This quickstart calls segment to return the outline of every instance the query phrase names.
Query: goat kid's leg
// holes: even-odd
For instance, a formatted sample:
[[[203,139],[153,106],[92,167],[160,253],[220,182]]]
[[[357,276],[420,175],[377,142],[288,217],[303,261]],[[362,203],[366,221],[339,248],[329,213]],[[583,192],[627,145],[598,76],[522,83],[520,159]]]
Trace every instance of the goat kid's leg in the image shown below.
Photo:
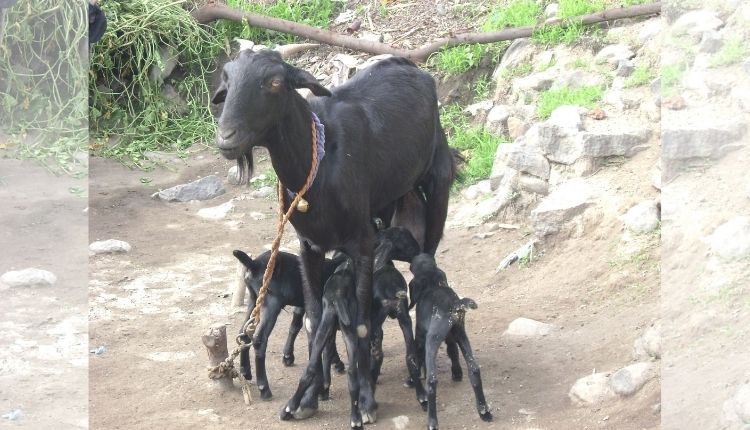
[[[453,328],[453,333],[456,341],[457,341],[466,362],[469,378],[475,394],[477,410],[482,420],[487,422],[492,421],[493,417],[487,404],[484,394],[482,385],[480,367],[474,357],[467,334],[464,327],[459,325]]]
[[[289,327],[288,336],[283,351],[283,356],[282,361],[285,367],[289,367],[293,365],[295,360],[294,353],[294,343],[303,325],[304,308],[298,307],[294,307],[292,320]]]
[[[374,398],[374,392],[371,379],[370,364],[371,309],[372,295],[372,276],[373,262],[372,258],[373,242],[371,236],[369,240],[363,239],[360,243],[359,253],[356,260],[357,289],[356,287],[357,305],[356,330],[357,334],[357,348],[355,352],[359,382],[359,404],[362,417],[364,423],[376,423],[376,416],[377,404]]]
[[[333,346],[332,347],[332,353],[331,362],[335,369],[337,373],[342,374],[346,373],[346,367],[341,359],[336,347],[335,337],[334,335],[334,339],[332,342]]]
[[[244,343],[252,344],[252,340],[244,333],[245,326],[250,319],[256,302],[257,297],[251,289],[249,289],[248,308],[247,313],[242,326],[240,329],[239,336]],[[252,380],[252,374],[249,353],[249,347],[248,347],[241,350],[240,355],[240,372],[245,379],[249,381]]]
[[[271,295],[267,295],[261,311],[261,319],[253,339],[253,345],[255,354],[256,376],[257,386],[260,391],[261,399],[266,400],[271,400],[272,394],[267,378],[265,362],[266,349],[270,335],[275,325],[278,315],[283,307],[278,299]]]
[[[347,373],[348,387],[350,395],[350,423],[352,429],[362,429],[363,425],[363,421],[362,416],[358,402],[360,395],[360,389],[359,376],[356,367],[350,364]],[[356,363],[356,358],[355,354],[358,346],[358,336],[354,327],[342,327],[342,332],[346,344],[349,362]]]
[[[447,353],[451,361],[451,365],[452,381],[461,381],[463,376],[462,371],[460,364],[460,360],[458,348],[457,344],[452,340],[446,340]]]
[[[321,359],[322,353],[335,329],[335,315],[329,312],[324,318],[320,325],[319,329],[312,341],[312,348],[309,362],[305,368],[296,390],[292,397],[280,412],[280,420],[288,420],[293,417],[297,419],[305,419],[313,415],[317,410],[317,401],[313,410],[303,404],[304,397],[309,390],[310,386],[316,383],[317,376],[316,374],[321,366]]]
[[[305,318],[303,319],[309,340],[314,339],[320,322],[322,309],[322,270],[324,262],[324,253],[315,250],[302,240],[300,250],[300,259],[303,271],[303,288],[305,308]],[[322,384],[322,360],[317,360],[318,366],[315,370],[313,383],[308,386],[300,404],[300,409],[311,411],[318,410],[318,394]],[[308,353],[312,350],[312,343],[308,343]]]
[[[447,328],[441,326],[447,326],[447,321],[433,320],[430,327],[425,348],[426,374],[427,393],[428,405],[428,424],[427,429],[434,430],[438,429],[436,397],[437,383],[437,374],[436,357],[440,344],[444,338],[443,332],[447,332]]]
[[[382,322],[380,325],[373,323],[372,328],[373,332],[371,336],[370,344],[371,364],[371,378],[374,391],[377,387],[377,382],[381,371],[384,354],[382,346],[383,338]]]
[[[331,374],[331,369],[333,358],[335,351],[335,332],[331,339],[323,349],[322,362],[323,381],[319,396],[319,399],[324,401],[329,400],[330,396]]]
[[[416,392],[417,399],[423,410],[427,411],[427,398],[425,390],[420,378],[418,361],[417,357],[416,344],[412,329],[412,321],[406,309],[403,309],[398,316],[398,320],[404,337],[406,352],[405,356],[407,369],[409,374],[409,379]]]

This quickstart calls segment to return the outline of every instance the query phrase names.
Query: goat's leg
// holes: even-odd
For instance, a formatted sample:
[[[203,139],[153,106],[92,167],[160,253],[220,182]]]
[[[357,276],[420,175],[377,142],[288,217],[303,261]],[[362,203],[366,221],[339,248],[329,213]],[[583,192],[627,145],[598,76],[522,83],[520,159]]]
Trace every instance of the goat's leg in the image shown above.
[[[352,429],[362,429],[363,421],[358,401],[360,396],[360,380],[356,366],[349,365],[347,373],[348,387],[350,395],[350,423]],[[357,359],[355,355],[357,350],[359,341],[358,336],[353,327],[341,327],[341,329],[347,349],[348,358],[350,363],[354,363]]]
[[[424,252],[434,255],[442,236],[447,214],[450,192],[454,169],[452,156],[449,147],[443,142],[438,142],[438,146],[427,182],[423,188],[426,202],[426,216]],[[446,139],[441,130],[439,136],[435,139],[442,140]]]
[[[248,288],[249,293],[248,302],[248,308],[246,316],[240,329],[239,336],[245,343],[251,344],[252,340],[244,333],[245,326],[250,319],[256,303],[257,297],[252,289]],[[247,381],[252,380],[252,374],[249,353],[249,347],[240,350],[240,372]]]
[[[282,361],[285,366],[289,367],[293,365],[295,360],[294,353],[294,343],[303,325],[304,308],[298,307],[294,307],[292,320],[289,327],[288,336],[283,351],[283,356]]]
[[[492,421],[493,417],[486,402],[482,386],[480,367],[476,361],[473,354],[468,337],[463,326],[458,325],[453,328],[454,336],[464,356],[466,363],[470,381],[474,391],[476,399],[476,407],[481,419],[488,422]]]
[[[307,242],[301,241],[300,254],[300,260],[302,264],[303,276],[303,289],[305,308],[305,326],[309,340],[314,339],[321,318],[322,306],[322,271],[324,260],[324,253],[314,250]],[[322,361],[318,360],[318,366],[315,370],[313,383],[309,385],[300,404],[301,410],[310,411],[311,416],[318,407],[318,394],[322,384]],[[308,352],[311,352],[313,344],[308,342]]]
[[[438,430],[436,395],[437,385],[437,374],[436,357],[440,344],[444,338],[444,333],[448,330],[442,326],[447,326],[448,322],[435,319],[431,322],[426,341],[425,350],[426,376],[428,407],[428,430]]]
[[[313,415],[317,409],[317,401],[314,409],[310,409],[305,406],[302,401],[312,385],[316,383],[317,373],[321,365],[322,353],[328,342],[330,340],[335,329],[335,313],[329,312],[324,315],[319,328],[311,342],[312,348],[310,358],[308,363],[299,382],[296,390],[292,397],[280,412],[280,419],[284,420],[288,420],[293,417],[297,419],[304,419]]]
[[[323,381],[319,396],[320,400],[329,400],[330,396],[331,374],[331,369],[333,357],[335,350],[335,332],[331,339],[323,349],[322,362]]]
[[[338,374],[344,374],[346,370],[345,364],[342,361],[338,352],[335,339],[335,334],[332,342],[333,346],[332,347],[332,353],[331,362],[335,369]]]
[[[447,353],[451,361],[451,365],[452,381],[462,381],[462,369],[460,365],[460,360],[458,348],[457,344],[453,340],[447,339],[446,340]]]
[[[262,400],[269,400],[273,396],[267,378],[265,362],[265,357],[268,340],[276,322],[278,316],[283,306],[277,298],[269,294],[264,301],[261,313],[261,319],[256,329],[255,335],[253,339],[253,345],[255,354],[256,376],[257,386],[260,392]]]
[[[355,270],[357,277],[356,295],[357,299],[357,309],[356,328],[358,344],[355,352],[357,366],[356,368],[359,375],[359,404],[362,417],[364,423],[374,423],[376,419],[377,404],[374,398],[374,392],[371,379],[370,366],[371,305],[372,299],[372,276],[373,262],[372,258],[373,246],[372,233],[368,237],[361,238],[358,249],[359,253],[353,253],[349,255],[357,255],[354,259],[356,263]]]
[[[418,402],[422,405],[423,410],[427,410],[427,399],[425,390],[420,379],[419,369],[417,357],[416,344],[412,329],[412,321],[404,305],[404,309],[398,314],[398,320],[403,334],[406,350],[406,364],[410,380],[415,389]]]
[[[382,366],[383,358],[384,355],[382,346],[383,338],[382,321],[379,325],[376,320],[372,325],[372,333],[370,342],[371,364],[371,377],[373,385],[373,389],[375,390]]]

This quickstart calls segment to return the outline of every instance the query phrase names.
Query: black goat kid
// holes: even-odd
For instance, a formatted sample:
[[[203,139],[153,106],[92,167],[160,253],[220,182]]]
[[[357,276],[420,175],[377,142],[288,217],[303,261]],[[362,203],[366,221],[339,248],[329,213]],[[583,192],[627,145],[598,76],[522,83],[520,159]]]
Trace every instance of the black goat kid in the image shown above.
[[[493,418],[485,399],[481,381],[480,368],[474,357],[464,325],[464,318],[467,309],[477,309],[476,303],[468,298],[460,299],[448,285],[445,273],[437,267],[433,256],[426,254],[420,254],[411,262],[410,269],[414,276],[409,285],[411,299],[416,305],[416,337],[417,353],[420,360],[426,364],[426,375],[428,406],[428,430],[438,429],[436,406],[437,375],[436,356],[440,344],[444,341],[457,344],[465,358],[470,380],[475,394],[477,410],[482,420],[490,422]]]
[[[357,302],[354,295],[355,272],[349,259],[342,263],[325,283],[322,304],[322,318],[314,339],[309,361],[295,393],[281,412],[281,419],[286,420],[298,415],[304,415],[312,412],[300,408],[300,402],[307,389],[315,377],[315,373],[325,358],[325,351],[332,342],[337,328],[341,330],[347,349],[349,361],[348,372],[348,386],[350,394],[350,423],[352,429],[361,429],[363,425],[362,417],[358,404],[360,384],[355,366],[350,363],[355,363],[354,353],[357,347],[358,336],[354,318],[357,313]]]
[[[272,395],[266,372],[265,355],[269,337],[274,327],[279,314],[285,306],[293,306],[293,317],[283,352],[283,365],[292,366],[294,362],[294,342],[303,325],[304,306],[303,299],[303,285],[297,256],[283,252],[279,252],[266,297],[261,310],[261,318],[252,341],[255,354],[257,384],[262,399],[269,400]],[[243,251],[235,250],[232,254],[248,269],[244,279],[249,295],[245,325],[249,320],[254,309],[270,255],[270,250],[253,259]],[[240,352],[240,371],[246,379],[251,380],[252,375],[248,348]],[[339,373],[343,373],[344,366],[335,350],[335,343],[332,343],[331,361]],[[333,273],[337,262],[326,260],[324,267],[324,275],[326,279]],[[245,336],[244,323],[239,336]]]
[[[269,51],[251,52],[246,50],[223,67],[222,82],[212,101],[224,104],[218,123],[217,146],[225,157],[238,160],[238,166],[251,167],[253,146],[266,146],[278,177],[288,190],[284,197],[284,207],[289,208],[293,193],[301,189],[311,169],[317,168],[313,183],[305,195],[310,208],[305,212],[295,212],[290,219],[300,239],[300,256],[303,267],[305,308],[311,334],[316,332],[322,311],[320,286],[325,252],[337,249],[352,257],[356,281],[358,345],[355,354],[362,390],[360,404],[365,422],[374,421],[377,406],[372,392],[369,347],[372,291],[374,230],[370,218],[409,193],[415,192],[424,197],[425,207],[424,251],[434,255],[443,232],[451,183],[455,175],[455,164],[439,119],[436,89],[434,79],[404,58],[389,58],[368,67],[331,92],[320,85],[310,73],[285,63],[277,52]],[[318,406],[318,393],[322,387],[322,365],[301,400],[301,410],[314,411]],[[317,97],[308,102],[296,92],[296,88],[309,88]],[[320,154],[318,166],[312,166],[312,149]],[[312,147],[315,132],[317,147]]]

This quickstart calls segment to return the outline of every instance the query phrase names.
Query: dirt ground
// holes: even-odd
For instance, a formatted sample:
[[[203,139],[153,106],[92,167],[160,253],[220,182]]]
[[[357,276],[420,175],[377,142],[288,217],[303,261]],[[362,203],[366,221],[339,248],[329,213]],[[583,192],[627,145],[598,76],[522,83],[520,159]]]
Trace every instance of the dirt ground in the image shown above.
[[[56,274],[57,283],[51,287],[0,289],[3,298],[0,307],[0,416],[15,410],[21,410],[21,418],[16,421],[0,420],[0,428],[57,429],[82,429],[88,426],[87,275],[88,217],[84,211],[88,204],[85,193],[86,180],[54,176],[36,164],[12,159],[0,158],[0,245],[0,272],[36,267]]]
[[[106,353],[90,357],[90,424],[92,429],[348,428],[348,405],[345,376],[334,375],[330,402],[321,402],[319,414],[305,421],[280,422],[277,413],[290,396],[304,366],[305,335],[297,338],[297,365],[286,369],[281,363],[281,352],[291,314],[283,312],[270,339],[267,362],[273,400],[244,405],[240,392],[220,393],[206,376],[207,357],[199,337],[212,323],[226,322],[229,333],[237,333],[244,310],[230,308],[231,293],[236,281],[236,264],[230,252],[238,247],[257,256],[274,239],[276,206],[272,199],[250,199],[251,188],[228,186],[226,194],[202,203],[165,203],[149,197],[158,188],[164,188],[210,174],[224,176],[231,164],[209,150],[195,154],[179,167],[148,172],[132,171],[112,161],[96,158],[91,159],[90,241],[113,238],[128,241],[134,248],[127,254],[96,256],[90,258],[90,347],[106,346]],[[495,417],[494,423],[483,423],[475,413],[473,393],[467,380],[452,383],[446,354],[439,354],[438,415],[442,428],[545,429],[658,429],[659,381],[652,381],[634,397],[593,408],[573,406],[567,394],[575,380],[594,371],[613,371],[631,363],[633,341],[658,313],[658,246],[649,247],[636,263],[619,255],[620,222],[603,222],[590,224],[576,237],[541,244],[533,263],[495,274],[497,262],[528,239],[526,229],[500,230],[484,240],[475,237],[477,229],[458,228],[447,230],[438,252],[438,262],[459,294],[476,299],[480,308],[467,314],[467,330],[482,370],[484,388]],[[406,374],[401,337],[395,322],[385,323],[385,359],[376,397],[379,403],[378,421],[369,428],[394,428],[393,417],[408,416],[408,429],[425,427],[426,419],[412,392],[401,384]],[[617,188],[626,196],[647,197],[653,192],[646,177],[654,155],[646,154],[606,173],[601,180],[622,179]],[[510,339],[501,335],[511,320],[522,316],[556,324],[562,328],[539,340]],[[218,205],[235,198],[235,211],[222,221],[208,221],[195,216],[200,208]],[[294,249],[295,238],[288,233],[281,244]],[[249,214],[258,211],[267,217],[256,221]],[[269,163],[261,161],[255,172],[263,172]]]

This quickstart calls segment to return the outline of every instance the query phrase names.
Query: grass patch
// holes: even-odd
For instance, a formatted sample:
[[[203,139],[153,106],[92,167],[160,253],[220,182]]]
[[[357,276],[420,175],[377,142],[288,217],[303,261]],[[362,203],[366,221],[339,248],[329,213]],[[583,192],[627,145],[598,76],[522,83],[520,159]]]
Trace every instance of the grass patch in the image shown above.
[[[441,108],[441,122],[448,136],[450,146],[459,150],[466,159],[466,163],[460,171],[457,180],[457,185],[469,185],[489,177],[498,146],[503,143],[509,143],[506,139],[496,136],[480,128],[470,126],[469,119],[467,115],[460,106],[455,104]]]
[[[572,63],[572,67],[578,69],[587,69],[589,66],[588,62],[580,58],[578,58]]]
[[[604,10],[605,6],[605,0],[560,0],[558,4],[558,18],[569,18],[592,13]]]
[[[444,49],[431,56],[428,62],[430,66],[434,67],[448,76],[460,74],[478,66],[487,50],[487,45],[477,44],[470,44],[456,46]]]
[[[530,73],[534,69],[530,63],[523,63],[511,69],[504,70],[502,74],[504,78],[509,79],[516,77],[524,76]]]
[[[601,86],[586,86],[578,88],[571,88],[565,87],[558,89],[551,89],[540,94],[537,109],[537,116],[542,120],[546,120],[557,107],[565,105],[575,105],[590,108],[594,108],[596,102],[600,100],[602,96],[603,90]]]
[[[491,76],[484,76],[475,80],[473,84],[473,89],[474,95],[477,100],[482,100],[487,99],[490,95],[492,87],[493,82]]]
[[[516,0],[504,7],[500,5],[496,5],[488,14],[482,26],[482,30],[486,32],[499,30],[510,27],[518,27],[531,26],[536,24],[537,18],[541,15],[542,10],[535,0]]]
[[[85,49],[78,48],[87,44],[87,24],[84,3],[72,0],[25,0],[10,8],[2,10],[5,15],[3,41],[0,45],[0,124],[0,130],[9,136],[8,143],[0,149],[7,149],[13,157],[34,158],[52,172],[69,174],[75,176],[85,176],[85,169],[75,155],[85,154],[88,141],[88,132],[86,125],[88,107],[87,86],[87,62]]]
[[[642,86],[647,84],[654,79],[654,75],[651,67],[647,66],[640,66],[635,69],[631,75],[625,82],[625,87],[629,88]]]
[[[748,50],[746,45],[742,39],[738,38],[732,38],[734,39],[727,40],[719,51],[713,57],[710,63],[711,67],[718,67],[725,66],[737,63],[747,56]]]
[[[561,44],[571,45],[575,43],[586,33],[586,27],[582,24],[573,22],[569,22],[565,27],[554,25],[544,25],[535,29],[532,35],[532,41],[535,43],[546,46]]]
[[[660,80],[662,92],[666,95],[672,95],[675,91],[681,80],[684,73],[684,65],[668,65],[662,67]]]

